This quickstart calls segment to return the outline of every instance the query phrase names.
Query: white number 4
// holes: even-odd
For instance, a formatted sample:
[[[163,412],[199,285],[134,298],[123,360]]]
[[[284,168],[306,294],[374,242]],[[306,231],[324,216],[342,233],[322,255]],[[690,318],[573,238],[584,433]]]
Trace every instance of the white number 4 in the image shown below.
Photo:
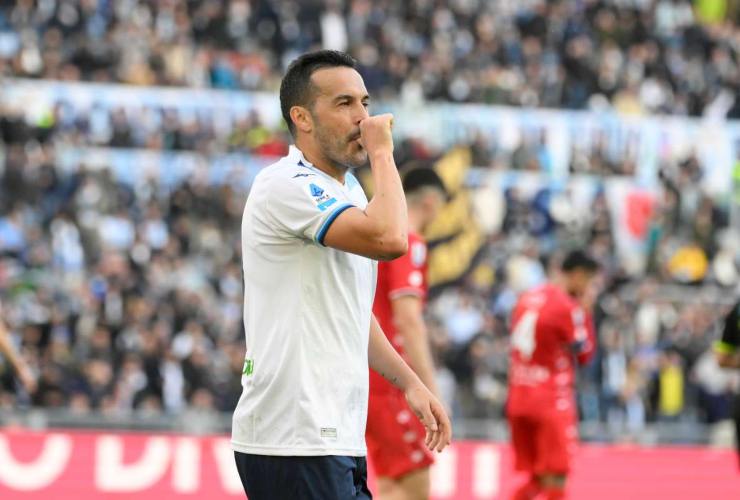
[[[538,311],[529,310],[524,314],[516,324],[511,337],[511,341],[513,348],[520,352],[521,356],[526,360],[530,359],[535,349],[536,345],[535,331],[538,315]]]

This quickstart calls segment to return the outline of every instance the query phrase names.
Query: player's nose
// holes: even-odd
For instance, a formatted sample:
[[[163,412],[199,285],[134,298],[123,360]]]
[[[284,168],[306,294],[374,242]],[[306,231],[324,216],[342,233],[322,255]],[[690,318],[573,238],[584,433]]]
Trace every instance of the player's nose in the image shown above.
[[[357,103],[353,108],[353,123],[358,124],[363,120],[369,117],[368,109],[361,103]]]

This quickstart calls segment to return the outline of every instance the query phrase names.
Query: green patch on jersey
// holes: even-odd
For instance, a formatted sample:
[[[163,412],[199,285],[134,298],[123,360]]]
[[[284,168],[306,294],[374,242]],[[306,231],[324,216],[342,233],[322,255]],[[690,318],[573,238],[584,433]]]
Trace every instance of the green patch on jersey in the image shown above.
[[[245,359],[243,368],[242,373],[244,375],[250,376],[253,372],[254,366],[254,361],[250,359]]]

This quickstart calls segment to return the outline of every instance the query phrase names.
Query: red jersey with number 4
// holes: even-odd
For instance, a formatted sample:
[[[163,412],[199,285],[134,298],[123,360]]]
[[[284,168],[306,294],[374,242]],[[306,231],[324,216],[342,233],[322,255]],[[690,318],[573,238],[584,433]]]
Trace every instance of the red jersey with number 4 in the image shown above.
[[[391,343],[400,354],[404,355],[402,339],[398,333],[393,319],[392,300],[403,295],[415,295],[425,301],[427,292],[426,274],[427,270],[427,248],[422,236],[409,232],[409,239],[408,252],[403,256],[393,260],[379,263],[376,293],[373,306],[373,311],[383,331]],[[390,383],[375,371],[370,370],[370,392],[375,393],[385,393],[393,387]]]
[[[529,415],[555,411],[561,414],[576,414],[574,391],[574,380],[575,374],[574,357],[581,364],[588,362],[594,352],[594,337],[591,318],[574,299],[558,286],[547,284],[524,293],[515,306],[512,317],[511,346],[511,360],[509,376],[509,398],[507,411],[509,415]]]

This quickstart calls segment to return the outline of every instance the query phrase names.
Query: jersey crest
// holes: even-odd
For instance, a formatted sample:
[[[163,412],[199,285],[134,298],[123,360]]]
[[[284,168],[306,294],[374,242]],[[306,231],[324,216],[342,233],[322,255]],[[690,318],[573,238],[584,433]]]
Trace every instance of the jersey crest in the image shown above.
[[[324,192],[324,190],[315,184],[311,183],[310,186],[311,195],[318,198],[322,196]]]
[[[317,207],[323,212],[337,201],[335,197],[332,197],[330,193],[326,191],[315,183],[310,183],[308,187],[309,194],[313,197]]]

